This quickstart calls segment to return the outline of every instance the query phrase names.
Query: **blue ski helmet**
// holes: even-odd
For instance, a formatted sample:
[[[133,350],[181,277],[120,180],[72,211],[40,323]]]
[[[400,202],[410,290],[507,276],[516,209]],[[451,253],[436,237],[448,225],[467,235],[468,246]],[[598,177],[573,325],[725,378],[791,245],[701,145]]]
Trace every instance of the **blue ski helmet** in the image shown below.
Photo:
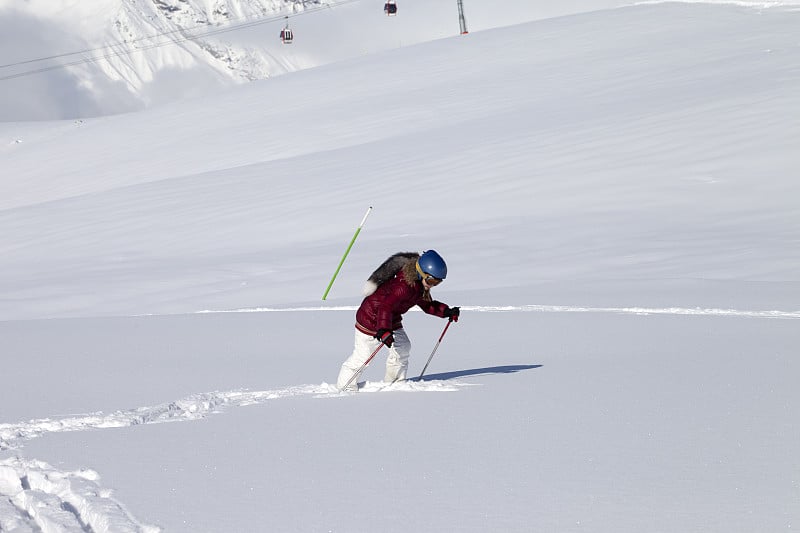
[[[441,256],[434,250],[429,250],[422,253],[417,261],[417,270],[421,278],[424,273],[440,280],[445,280],[447,273],[447,265]]]

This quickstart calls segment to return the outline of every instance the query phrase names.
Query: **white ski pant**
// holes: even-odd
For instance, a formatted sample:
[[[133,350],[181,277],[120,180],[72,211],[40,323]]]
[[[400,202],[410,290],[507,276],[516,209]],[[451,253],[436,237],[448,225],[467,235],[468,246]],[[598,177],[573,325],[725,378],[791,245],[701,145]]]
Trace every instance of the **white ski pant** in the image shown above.
[[[337,381],[337,387],[342,389],[381,343],[376,339],[355,329],[354,352],[343,362]],[[388,383],[406,379],[411,343],[403,329],[393,330],[394,342],[389,350],[389,355],[386,362],[384,381]],[[355,384],[356,379],[351,387]]]

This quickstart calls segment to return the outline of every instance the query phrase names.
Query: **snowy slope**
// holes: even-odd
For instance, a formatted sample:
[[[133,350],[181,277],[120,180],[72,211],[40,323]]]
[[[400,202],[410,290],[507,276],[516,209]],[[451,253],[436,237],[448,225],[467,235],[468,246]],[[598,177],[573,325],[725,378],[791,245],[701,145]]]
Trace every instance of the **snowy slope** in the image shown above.
[[[343,244],[369,204],[377,209],[364,240],[372,246],[389,237],[394,247],[417,249],[420,234],[464,248],[465,279],[481,279],[485,266],[469,257],[492,257],[491,269],[504,273],[479,283],[487,293],[566,281],[577,290],[599,290],[593,280],[623,280],[602,305],[737,307],[739,303],[723,285],[728,281],[768,282],[770,296],[793,302],[782,282],[797,281],[796,204],[793,195],[798,123],[787,110],[796,103],[793,72],[787,65],[794,50],[793,11],[682,5],[674,23],[655,21],[664,7],[655,5],[608,11],[475,34],[251,84],[226,95],[125,116],[45,126],[26,136],[27,125],[0,126],[5,173],[1,205],[7,251],[0,317],[15,318],[197,311],[316,301]],[[375,258],[353,256],[353,270],[345,271],[332,297],[355,293]],[[663,293],[650,279],[673,280],[690,301],[675,301],[673,288]],[[684,34],[689,45],[673,49],[658,44]],[[38,260],[43,252],[61,266],[56,272]],[[421,213],[436,213],[438,223],[430,227]],[[43,173],[38,163],[43,160],[59,161]],[[747,38],[720,39],[722,30]],[[454,282],[451,289],[463,290],[475,284]],[[320,215],[331,221],[322,226],[311,222]],[[743,300],[751,300],[750,288],[741,288]],[[188,186],[198,187],[198,195],[185,195]],[[275,286],[275,278],[294,282]]]
[[[684,2],[588,11],[373,53],[130,114],[61,122],[0,123],[0,329],[4,363],[0,381],[0,529],[29,531],[475,531],[786,531],[800,523],[798,362],[800,281],[800,219],[796,178],[800,77],[797,9],[789,5]],[[465,310],[459,323],[450,327],[423,382],[380,385],[384,353],[364,372],[365,393],[339,394],[329,387],[352,344],[353,314],[365,276],[391,252],[432,247],[447,258],[450,274],[434,295]],[[410,374],[418,374],[445,324],[415,311],[404,319],[414,345]],[[319,299],[356,225],[369,205],[375,207],[325,303]],[[353,4],[352,13],[372,13],[372,6]]]
[[[200,94],[212,94],[227,87],[361,55],[454,35],[458,31],[457,12],[451,0],[408,1],[402,4],[399,17],[384,17],[381,3],[360,0],[82,0],[35,0],[22,3],[0,2],[0,80],[4,96],[0,101],[0,120],[63,119],[121,113]],[[584,10],[626,5],[622,0],[582,0],[554,3],[501,0],[467,7],[471,29],[478,30]],[[284,16],[289,16],[297,38],[292,46],[282,46],[277,35],[285,23]]]
[[[382,17],[382,3],[363,0],[108,0],[29,0],[25,2],[0,1],[0,81],[5,92],[0,104],[0,120],[65,119],[128,112],[190,96],[211,93],[242,82],[264,78],[366,54],[453,35],[457,29],[455,4],[450,0],[409,0],[401,4],[399,17]],[[566,2],[498,0],[466,5],[468,27],[474,31],[574,13],[634,4],[626,0],[573,0]],[[286,15],[291,16],[298,46],[282,46],[276,37]],[[795,0],[758,2],[721,0],[717,2],[760,8],[798,4]]]

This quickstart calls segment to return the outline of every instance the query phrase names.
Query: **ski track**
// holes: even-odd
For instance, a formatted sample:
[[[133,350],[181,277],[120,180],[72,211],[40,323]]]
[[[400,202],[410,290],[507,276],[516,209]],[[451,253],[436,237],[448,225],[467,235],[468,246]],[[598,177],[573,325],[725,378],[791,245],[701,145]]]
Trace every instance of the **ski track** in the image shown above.
[[[685,308],[679,307],[657,308],[635,307],[585,307],[550,305],[522,305],[520,306],[461,306],[461,311],[480,312],[529,312],[552,313],[598,313],[640,315],[663,315],[736,317],[745,318],[780,319],[800,319],[800,311],[762,310],[745,310],[710,308]],[[228,313],[296,312],[329,311],[356,311],[358,306],[330,306],[328,307],[308,307],[274,308],[263,307],[226,310],[207,310],[197,311],[196,314]],[[421,312],[417,309],[412,309],[413,312]]]
[[[59,533],[159,533],[160,527],[138,523],[111,495],[111,491],[101,487],[98,482],[100,476],[92,470],[61,471],[42,461],[15,456],[0,461],[0,531]],[[253,391],[241,390],[195,394],[173,402],[152,406],[117,411],[107,414],[101,412],[77,416],[46,418],[11,424],[0,424],[0,451],[21,448],[24,441],[51,433],[125,427],[168,422],[197,420],[228,408],[260,404],[270,400],[297,396],[328,397],[347,397],[355,394],[339,391],[334,385],[323,383],[319,385],[303,385],[265,391]],[[359,394],[386,391],[455,391],[466,384],[453,381],[432,380],[428,381],[408,381],[388,385],[381,382],[359,382]]]
[[[329,397],[349,396],[354,393],[340,392],[334,385],[323,383],[319,385],[302,385],[267,391],[234,390],[194,394],[179,400],[154,406],[117,411],[106,414],[101,412],[82,415],[37,419],[16,423],[0,423],[0,451],[21,447],[22,442],[50,433],[126,427],[156,423],[197,420],[231,407],[238,407],[264,403],[269,400],[300,396]],[[408,381],[388,385],[381,382],[361,382],[359,393],[386,391],[454,391],[466,384],[451,381],[432,380],[428,381]]]

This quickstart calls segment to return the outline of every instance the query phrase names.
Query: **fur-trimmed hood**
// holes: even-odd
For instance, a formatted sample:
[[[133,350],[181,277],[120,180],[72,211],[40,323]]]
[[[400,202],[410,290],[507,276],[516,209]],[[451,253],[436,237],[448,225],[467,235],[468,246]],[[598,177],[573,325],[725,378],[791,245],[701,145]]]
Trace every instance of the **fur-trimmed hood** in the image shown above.
[[[402,268],[403,275],[404,279],[409,286],[413,286],[416,282],[420,280],[419,274],[416,268],[417,260],[419,256],[413,260],[408,261]]]
[[[420,254],[413,252],[400,252],[392,255],[379,266],[369,277],[363,288],[363,292],[364,296],[368,296],[374,293],[377,287],[395,276],[399,271],[403,270],[404,274],[404,278],[411,286],[417,279],[415,266]]]

